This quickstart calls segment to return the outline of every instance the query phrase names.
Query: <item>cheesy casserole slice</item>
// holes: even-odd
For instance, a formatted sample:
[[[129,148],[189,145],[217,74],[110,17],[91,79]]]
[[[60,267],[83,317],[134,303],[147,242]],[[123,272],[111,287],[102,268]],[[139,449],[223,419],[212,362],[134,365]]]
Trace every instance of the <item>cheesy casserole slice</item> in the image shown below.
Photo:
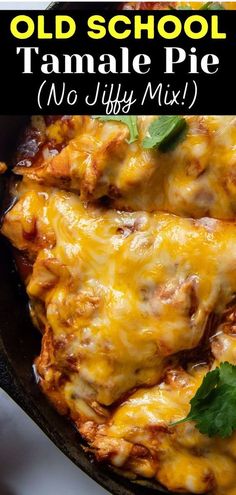
[[[34,117],[17,150],[14,169],[15,177],[11,190],[14,200],[10,209],[6,212],[1,230],[14,246],[18,264],[27,289],[33,321],[42,333],[42,348],[35,364],[41,388],[60,413],[71,418],[97,459],[114,467],[133,480],[145,479],[158,482],[173,492],[220,495],[236,495],[236,432],[230,438],[211,438],[200,433],[192,422],[171,426],[174,422],[188,415],[191,400],[207,372],[225,361],[236,363],[236,117],[198,116],[185,117],[188,125],[186,137],[173,149],[166,152],[143,148],[141,143],[154,117],[138,117],[139,139],[128,145],[129,131],[125,124],[115,121],[102,122],[89,116],[62,116],[58,117]],[[140,4],[125,4],[123,8],[140,8]],[[169,9],[170,1],[163,6]]]
[[[126,125],[115,121],[101,122],[97,119],[82,116],[58,121],[45,128],[45,124],[41,122],[41,139],[46,141],[41,144],[41,151],[35,158],[32,165],[30,159],[20,159],[14,169],[15,173],[27,177],[33,181],[48,186],[54,186],[79,193],[82,201],[94,201],[107,196],[110,206],[122,210],[166,211],[174,214],[196,218],[207,216],[226,219],[234,218],[236,211],[236,116],[198,116],[186,117],[188,128],[187,135],[174,150],[167,153],[142,147],[142,141],[155,117],[138,117],[139,139],[133,143],[128,145],[129,130]],[[59,154],[55,149],[50,149],[51,143],[55,143],[57,147],[63,147]]]

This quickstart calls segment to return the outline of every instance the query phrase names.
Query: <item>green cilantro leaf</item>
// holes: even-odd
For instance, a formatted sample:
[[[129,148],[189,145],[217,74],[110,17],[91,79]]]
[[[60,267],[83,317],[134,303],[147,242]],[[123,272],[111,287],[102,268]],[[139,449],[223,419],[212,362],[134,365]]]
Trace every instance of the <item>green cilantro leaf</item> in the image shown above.
[[[207,2],[207,3],[203,5],[200,9],[201,10],[225,10],[224,6],[220,3],[216,2]]]
[[[160,116],[150,124],[148,131],[148,136],[145,137],[142,143],[143,148],[158,148],[162,151],[166,151],[171,149],[177,145],[179,141],[183,136],[186,132],[187,128],[187,124],[185,119],[180,116]]]
[[[224,6],[221,3],[217,2],[206,2],[202,7],[201,5],[200,10],[225,10]],[[176,8],[172,6],[169,6],[169,9],[172,10],[192,10],[192,7],[187,5],[181,5]]]
[[[106,115],[104,116],[93,116],[93,118],[97,118],[101,121],[110,121],[108,120],[114,121],[118,121],[123,123],[126,124],[129,129],[130,134],[130,138],[128,141],[129,144],[132,143],[137,140],[138,136],[137,117],[135,116],[130,116],[116,115],[118,116],[110,115]]]
[[[218,368],[207,373],[195,395],[190,402],[191,408],[187,417],[172,424],[172,426],[192,420],[196,423],[196,426],[200,432],[209,436],[219,436],[223,438],[230,436],[236,428],[236,366],[224,361]]]

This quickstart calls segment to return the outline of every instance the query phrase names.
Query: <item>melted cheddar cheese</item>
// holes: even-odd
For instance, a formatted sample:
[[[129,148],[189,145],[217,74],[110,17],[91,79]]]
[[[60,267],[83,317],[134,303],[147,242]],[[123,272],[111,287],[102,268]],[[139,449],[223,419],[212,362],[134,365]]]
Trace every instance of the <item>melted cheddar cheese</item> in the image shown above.
[[[35,363],[42,389],[61,414],[69,415],[99,461],[108,463],[133,480],[145,478],[157,487],[156,481],[174,492],[220,495],[236,495],[236,433],[227,439],[209,438],[199,432],[192,422],[171,426],[176,421],[188,415],[191,400],[207,372],[225,361],[236,364],[236,120],[233,116],[186,116],[188,127],[186,137],[170,152],[143,149],[141,143],[154,117],[138,117],[139,139],[128,145],[129,130],[124,124],[112,121],[102,122],[87,116],[64,116],[59,117],[34,117],[17,150],[14,171],[21,178],[12,189],[14,200],[5,215],[1,231],[11,241],[23,261],[27,259],[27,273],[20,264],[30,302],[32,318],[43,334],[41,352]],[[124,3],[123,9],[178,7],[178,2]],[[200,7],[202,3],[183,2],[185,6]],[[226,8],[235,8],[235,3],[229,2]]]
[[[196,1],[192,1],[188,2],[184,1],[166,1],[162,0],[159,2],[152,1],[146,2],[125,2],[121,5],[123,10],[168,10],[171,8],[180,8],[181,6],[184,8],[188,7],[192,9],[202,9],[200,8],[208,2]],[[227,1],[218,2],[218,1],[213,3],[219,3],[224,6],[224,9],[229,10],[235,10],[235,2]]]
[[[236,216],[236,118],[231,116],[194,116],[185,118],[188,124],[188,132],[186,137],[173,151],[165,152],[144,149],[141,144],[150,124],[155,117],[138,117],[139,139],[130,145],[127,141],[129,133],[127,125],[117,122],[101,122],[90,117],[73,117],[70,121],[69,131],[72,138],[68,140],[63,134],[63,120],[55,122],[46,129],[44,136],[46,141],[41,153],[35,160],[33,166],[29,167],[28,160],[20,160],[15,168],[15,172],[45,185],[52,185],[79,192],[82,200],[89,201],[105,197],[110,198],[110,205],[116,208],[148,211],[159,210],[170,212],[178,215],[196,218],[207,216],[230,219]],[[56,150],[48,149],[48,140],[59,145],[64,144],[62,151],[56,154]]]
[[[82,203],[78,195],[61,189],[43,186],[25,178],[16,188],[17,202],[5,216],[2,231],[19,250],[27,251],[34,268],[26,281],[32,308],[44,330],[41,356],[37,359],[37,370],[41,378],[41,386],[62,413],[69,413],[84,436],[96,450],[98,459],[107,459],[117,467],[144,477],[156,478],[168,488],[203,493],[217,486],[222,494],[234,483],[232,454],[236,448],[232,439],[221,441],[209,440],[196,431],[191,424],[170,429],[168,425],[188,412],[190,400],[210,365],[202,366],[184,371],[180,367],[182,353],[192,351],[206,339],[213,321],[218,322],[211,341],[212,351],[217,361],[228,360],[233,363],[233,344],[226,355],[219,356],[219,337],[231,338],[234,295],[236,291],[236,223],[206,218],[196,220],[178,217],[168,213],[124,212],[106,208],[102,206]],[[222,462],[227,473],[221,482]],[[121,401],[120,406],[115,406],[117,400]]]
[[[220,314],[231,300],[236,290],[236,260],[236,228],[234,223],[223,223],[212,219],[203,219],[195,221],[161,213],[150,214],[142,212],[131,213],[92,207],[83,205],[77,195],[54,189],[46,189],[30,186],[30,192],[22,192],[30,185],[22,183],[18,202],[6,216],[2,232],[9,237],[17,248],[32,250],[32,254],[37,253],[27,290],[30,297],[45,303],[46,319],[53,332],[53,337],[59,348],[60,359],[74,358],[73,366],[76,372],[73,379],[75,390],[78,377],[86,383],[90,397],[105,405],[111,404],[125,392],[141,384],[149,385],[157,382],[163,370],[166,358],[180,351],[195,348],[202,339],[210,314]],[[205,263],[198,263],[201,255]],[[67,335],[68,342],[63,342]],[[62,350],[59,344],[63,341]]]

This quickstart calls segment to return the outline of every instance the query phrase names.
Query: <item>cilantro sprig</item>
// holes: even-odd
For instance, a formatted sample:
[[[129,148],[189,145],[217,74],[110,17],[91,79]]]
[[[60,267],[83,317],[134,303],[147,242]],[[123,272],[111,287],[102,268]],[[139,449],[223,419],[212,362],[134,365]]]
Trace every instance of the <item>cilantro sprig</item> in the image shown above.
[[[225,10],[224,6],[220,3],[219,2],[215,2],[209,1],[201,6],[200,9],[201,10]],[[169,7],[170,10],[192,10],[192,7],[187,5],[181,5],[176,8],[172,6]]]
[[[185,133],[187,129],[187,125],[186,121],[183,117],[179,116],[160,116],[151,123],[148,130],[148,136],[145,137],[142,143],[143,148],[158,148],[162,151],[166,151],[176,146],[181,138]]]
[[[209,436],[219,436],[223,438],[230,436],[236,428],[236,367],[228,362],[224,362],[218,367],[206,374],[201,385],[190,402],[191,408],[189,413],[186,418],[171,424],[173,426],[189,421],[194,421],[197,428],[200,432]]]
[[[137,117],[135,116],[130,116],[116,115],[118,116],[112,115],[106,115],[102,116],[101,115],[97,116],[93,117],[96,118],[100,120],[101,121],[118,121],[123,123],[126,124],[129,129],[130,137],[128,141],[129,145],[130,144],[137,140],[138,136]]]
[[[217,2],[208,2],[206,3],[202,6],[201,6],[200,10],[225,10],[224,6],[221,3]]]
[[[145,149],[149,149],[154,148],[164,152],[173,149],[185,135],[187,128],[186,120],[180,116],[160,116],[150,124],[147,135],[142,142],[142,147]],[[118,121],[128,125],[130,136],[128,143],[132,143],[138,139],[138,133],[137,118],[136,116],[110,115],[106,115],[102,116],[92,116],[101,121]]]

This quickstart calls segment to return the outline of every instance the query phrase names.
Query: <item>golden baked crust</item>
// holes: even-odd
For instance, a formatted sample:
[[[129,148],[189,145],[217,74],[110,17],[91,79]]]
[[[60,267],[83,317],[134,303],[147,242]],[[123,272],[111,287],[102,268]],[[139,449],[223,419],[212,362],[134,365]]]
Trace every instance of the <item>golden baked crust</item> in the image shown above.
[[[139,141],[127,144],[128,130],[124,124],[117,122],[102,122],[87,116],[34,117],[17,150],[14,172],[23,179],[14,186],[14,204],[6,214],[1,230],[16,248],[30,301],[33,320],[43,333],[41,352],[35,363],[42,389],[60,413],[71,418],[99,461],[108,463],[133,479],[142,477],[158,481],[172,491],[224,495],[236,495],[236,433],[227,439],[209,438],[199,433],[191,422],[172,427],[171,423],[187,415],[189,404],[207,371],[225,361],[236,364],[236,312],[235,305],[236,283],[236,117],[196,116],[187,117],[188,135],[174,150],[165,153],[141,148],[141,141],[153,117],[138,117]],[[140,4],[125,4],[123,8],[140,8]],[[151,5],[160,8],[160,2]]]

